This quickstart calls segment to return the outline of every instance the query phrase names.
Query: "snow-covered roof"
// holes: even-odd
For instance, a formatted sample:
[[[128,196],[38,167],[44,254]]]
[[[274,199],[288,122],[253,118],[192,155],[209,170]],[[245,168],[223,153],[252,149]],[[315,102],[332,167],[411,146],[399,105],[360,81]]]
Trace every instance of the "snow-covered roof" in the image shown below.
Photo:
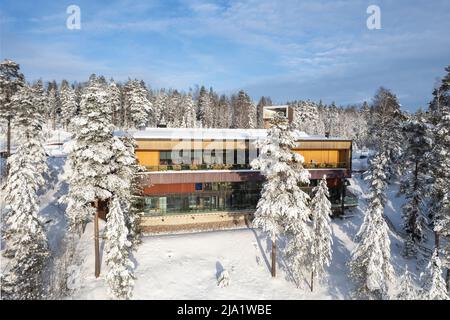
[[[130,130],[126,133],[139,140],[146,139],[157,140],[155,139],[170,140],[183,140],[187,139],[204,140],[219,140],[223,139],[228,140],[253,140],[264,139],[267,135],[267,129],[229,129],[207,128],[146,128],[142,130]],[[298,130],[294,131],[297,140],[326,140],[351,141],[348,139],[333,137],[329,137],[313,135],[309,135],[304,132]],[[117,131],[115,135],[127,134],[124,132]]]

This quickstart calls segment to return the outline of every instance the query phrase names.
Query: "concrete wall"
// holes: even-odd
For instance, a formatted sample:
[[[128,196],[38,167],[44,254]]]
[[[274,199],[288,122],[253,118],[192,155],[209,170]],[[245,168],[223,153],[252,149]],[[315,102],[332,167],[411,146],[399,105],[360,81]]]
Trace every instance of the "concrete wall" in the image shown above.
[[[198,213],[196,214],[172,215],[154,217],[146,216],[142,217],[141,222],[141,226],[144,233],[152,234],[177,232],[182,231],[201,231],[225,229],[237,227],[241,227],[250,226],[253,215],[253,211],[247,211],[243,212]]]

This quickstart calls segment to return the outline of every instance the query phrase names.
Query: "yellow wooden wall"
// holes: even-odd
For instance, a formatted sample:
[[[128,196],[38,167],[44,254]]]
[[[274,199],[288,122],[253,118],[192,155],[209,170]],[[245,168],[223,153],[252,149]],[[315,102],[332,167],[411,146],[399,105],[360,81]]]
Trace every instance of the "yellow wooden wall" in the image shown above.
[[[302,155],[305,159],[305,163],[311,163],[311,161],[318,163],[332,163],[345,162],[345,159],[344,161],[340,161],[340,150],[292,150],[295,152]]]
[[[303,150],[295,149],[294,152],[301,154],[304,158],[306,163],[311,163],[311,161],[318,163],[329,163],[348,162],[349,152],[348,150]],[[149,150],[136,150],[136,155],[140,164],[144,166],[158,166],[160,162],[160,156],[159,151]]]
[[[136,154],[139,164],[145,166],[158,166],[160,161],[160,156],[159,151],[138,150],[137,149]]]

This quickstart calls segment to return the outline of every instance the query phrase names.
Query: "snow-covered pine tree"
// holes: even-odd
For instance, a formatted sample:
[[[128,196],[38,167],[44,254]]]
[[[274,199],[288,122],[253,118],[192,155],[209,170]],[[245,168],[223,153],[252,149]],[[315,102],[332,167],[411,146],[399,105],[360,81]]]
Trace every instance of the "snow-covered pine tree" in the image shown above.
[[[43,121],[45,121],[45,115],[47,111],[47,98],[43,84],[42,80],[40,79],[32,86],[34,100],[34,104],[35,104],[38,111],[43,115],[42,120]]]
[[[310,205],[312,218],[312,227],[311,256],[311,291],[313,291],[314,285],[314,277],[322,278],[326,266],[329,266],[332,256],[332,239],[331,218],[332,213],[331,208],[331,204],[329,200],[329,192],[328,190],[326,176],[324,176],[317,187],[313,189],[314,196],[311,201]]]
[[[403,128],[406,139],[402,159],[402,168],[403,174],[401,180],[401,185],[400,190],[405,196],[407,200],[402,209],[403,224],[405,230],[409,235],[406,241],[404,254],[408,256],[415,255],[415,244],[422,241],[424,236],[423,228],[426,222],[426,205],[425,201],[429,196],[428,184],[430,167],[429,154],[432,147],[432,138],[431,127],[424,118],[419,116],[418,120],[412,119],[406,122]]]
[[[109,84],[108,91],[108,102],[110,106],[112,117],[112,122],[115,127],[119,126],[120,124],[120,114],[122,107],[121,92],[119,87],[116,82],[115,83],[113,79],[111,79]]]
[[[256,118],[256,107],[252,101],[249,95],[244,91],[240,90],[237,96],[232,101],[232,128],[255,128],[257,119]]]
[[[127,113],[127,118],[126,116],[127,123],[126,127],[131,128],[142,128],[146,126],[149,118],[149,114],[152,110],[152,105],[149,99],[147,90],[141,81],[135,80],[131,80],[127,82],[126,87],[125,93]]]
[[[439,250],[435,249],[431,258],[426,268],[425,272],[421,274],[421,278],[423,283],[422,287],[423,291],[421,297],[422,299],[427,300],[448,300],[449,298],[448,293],[446,288],[446,284],[442,275],[441,263],[440,259],[438,255],[438,251]]]
[[[201,124],[202,127],[207,128],[211,128],[213,124],[214,118],[214,113],[212,107],[212,102],[209,93],[203,85],[200,90],[199,95],[197,107],[197,119]]]
[[[310,238],[310,229],[309,222],[310,211],[308,206],[309,196],[300,188],[300,184],[308,185],[310,174],[303,166],[304,157],[291,151],[295,145],[295,134],[289,129],[286,119],[277,116],[273,121],[273,125],[268,131],[267,138],[256,145],[260,150],[260,156],[251,162],[252,169],[260,170],[265,179],[260,199],[258,202],[253,225],[262,229],[268,236],[272,242],[272,276],[275,276],[276,254],[276,242],[278,237],[286,231],[290,234],[288,243],[287,252],[290,267],[295,274],[300,274],[307,251],[307,245]]]
[[[229,127],[230,117],[230,107],[228,98],[224,95],[221,95],[217,103],[217,109],[216,107],[217,112],[217,116],[216,127],[221,128],[227,128]]]
[[[368,177],[370,192],[368,203],[368,207],[362,224],[356,238],[358,242],[356,248],[352,251],[351,260],[349,264],[352,278],[357,282],[357,292],[361,297],[365,297],[371,299],[382,299],[386,297],[387,291],[387,282],[393,278],[393,270],[390,260],[390,241],[388,231],[388,227],[383,216],[384,213],[386,180],[385,167],[388,161],[386,155],[382,153],[375,156],[370,165],[370,173]]]
[[[385,154],[388,162],[386,172],[389,176],[398,173],[398,161],[402,154],[402,150],[404,138],[402,134],[402,124],[405,119],[405,117],[401,111],[397,97],[391,91],[381,87],[377,92],[373,100],[373,110],[371,122],[369,129],[369,134],[374,142],[377,152]]]
[[[433,176],[431,197],[432,203],[430,210],[435,236],[435,241],[436,247],[442,247],[443,257],[443,261],[447,269],[446,281],[449,289],[450,287],[450,242],[448,239],[450,236],[450,187],[448,182],[450,181],[450,106],[441,106],[440,113],[442,117],[438,120],[434,130],[434,145],[431,153],[432,175]],[[440,237],[446,237],[447,241],[440,241]]]
[[[444,227],[449,218],[450,213],[445,205],[445,200],[448,199],[448,193],[450,192],[450,188],[448,182],[450,178],[450,109],[445,106],[441,106],[441,118],[437,122],[434,129],[434,145],[431,152],[432,174],[433,179],[432,184],[432,196],[431,215],[433,223],[435,226],[436,243],[439,244],[439,233]]]
[[[60,92],[61,114],[61,121],[64,129],[69,130],[70,121],[75,115],[77,111],[77,105],[75,99],[75,95],[74,91],[71,87],[67,80],[63,80],[60,87]]]
[[[176,90],[174,90],[168,98],[167,105],[166,115],[166,119],[168,127],[177,128],[177,127],[181,127],[183,120],[183,116],[182,95]]]
[[[309,134],[318,134],[319,117],[317,108],[315,104],[311,101],[299,101],[291,104],[294,110],[294,118],[293,122],[294,128]]]
[[[128,229],[126,225],[125,215],[122,209],[121,202],[117,197],[113,197],[110,201],[109,211],[107,215],[106,236],[106,240],[105,249],[106,253],[105,260],[108,267],[108,271],[106,277],[109,287],[109,291],[112,296],[119,299],[128,299],[132,297],[132,293],[134,282],[134,275],[133,271],[134,265],[129,257],[131,248],[131,243],[128,237]]]
[[[336,105],[334,101],[331,104],[326,107],[325,111],[326,115],[325,119],[325,132],[327,132],[332,136],[337,136],[337,130],[340,124],[339,123],[339,110]]]
[[[111,113],[107,98],[107,85],[92,76],[83,94],[79,116],[74,119],[74,129],[75,139],[66,166],[67,178],[69,185],[69,193],[61,200],[67,204],[66,212],[69,218],[69,231],[73,233],[80,233],[82,227],[96,211],[92,205],[98,200],[109,202],[111,211],[108,215],[106,226],[110,233],[105,251],[108,258],[108,264],[112,270],[108,274],[108,282],[115,296],[121,298],[128,298],[132,288],[127,281],[132,278],[128,256],[135,232],[127,229],[133,225],[135,216],[129,213],[133,176],[135,172],[136,158],[134,154],[134,149],[130,147],[132,143],[112,134]],[[121,240],[125,236],[127,243],[126,250]],[[112,230],[119,233],[112,237]],[[120,258],[115,258],[120,250]],[[117,273],[118,269],[123,273]],[[114,281],[113,277],[117,277]]]
[[[136,143],[130,136],[125,136],[120,138],[126,148],[117,154],[118,161],[123,163],[121,175],[128,177],[127,179],[130,183],[130,187],[127,189],[122,189],[120,195],[126,201],[123,201],[127,228],[129,232],[128,237],[131,244],[130,249],[134,250],[141,242],[142,233],[140,221],[143,214],[143,199],[142,174],[140,174],[146,170],[138,162],[135,153]]]
[[[16,151],[8,160],[10,169],[5,189],[5,200],[7,207],[5,236],[7,248],[5,254],[11,258],[11,267],[2,281],[2,295],[8,299],[42,299],[44,291],[43,275],[49,253],[48,245],[44,227],[38,216],[39,208],[39,198],[37,192],[44,183],[44,175],[47,170],[46,157],[42,143],[42,132],[43,114],[35,100],[35,91],[26,85],[19,89],[15,95],[10,99],[16,111],[13,120],[13,126],[19,131],[19,145]]]
[[[110,108],[107,97],[107,87],[93,77],[83,92],[79,115],[73,119],[74,129],[74,139],[65,168],[65,177],[69,185],[69,193],[60,200],[68,205],[66,211],[69,218],[70,230],[79,233],[83,225],[88,221],[95,211],[92,205],[97,199],[106,201],[114,194],[124,198],[129,191],[130,181],[132,177],[132,169],[135,159],[132,153],[119,138],[113,136]]]
[[[182,106],[184,110],[184,124],[183,126],[187,128],[194,128],[196,124],[196,111],[193,99],[192,100],[192,96],[190,93],[188,94],[183,95],[182,100]]]
[[[20,66],[15,62],[11,60],[5,59],[0,64],[0,120],[5,121],[7,125],[7,145],[6,154],[7,158],[10,154],[11,142],[11,121],[14,116],[15,112],[13,105],[11,103],[11,98],[17,91],[21,87],[25,84],[25,80],[23,75],[20,71]]]
[[[59,106],[59,102],[58,100],[56,84],[49,87],[49,88],[47,92],[48,96],[47,100],[48,104],[47,103],[48,108],[47,113],[48,111],[48,119],[51,119],[51,126],[52,130],[56,130]]]
[[[411,275],[408,270],[407,266],[406,265],[405,270],[405,271],[401,278],[400,277],[400,282],[398,291],[395,297],[396,300],[417,300],[418,298],[417,292],[412,279]]]
[[[444,69],[447,73],[442,79],[440,85],[434,89],[433,94],[433,99],[429,105],[429,110],[431,121],[434,125],[438,122],[441,117],[441,112],[443,107],[450,108],[450,65]]]
[[[256,108],[256,128],[262,128],[264,127],[263,114],[263,110],[265,106],[269,106],[272,105],[272,102],[270,97],[266,97],[262,96],[259,101]]]
[[[155,127],[160,124],[162,117],[165,116],[166,109],[168,97],[166,92],[162,90],[163,91],[159,91],[155,96],[154,94],[152,105],[153,103],[153,111],[151,115],[151,120]]]

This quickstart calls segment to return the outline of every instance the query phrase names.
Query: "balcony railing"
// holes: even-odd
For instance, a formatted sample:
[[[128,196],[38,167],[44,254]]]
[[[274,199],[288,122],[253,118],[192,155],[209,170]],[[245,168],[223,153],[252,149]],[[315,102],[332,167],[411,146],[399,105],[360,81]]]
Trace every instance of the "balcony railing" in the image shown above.
[[[222,165],[218,164],[212,164],[190,165],[186,165],[166,165],[150,166],[146,166],[147,171],[175,171],[198,170],[247,170],[251,169],[251,166],[247,164]]]
[[[149,166],[145,166],[147,171],[168,171],[207,170],[250,170],[251,166],[248,164],[235,164],[231,165],[225,164],[205,164],[195,165],[183,164],[181,165],[165,165]],[[343,169],[348,168],[347,162],[339,162],[337,163],[303,163],[304,167],[308,169]]]
[[[303,166],[308,169],[343,169],[348,168],[348,166],[347,162],[326,163],[317,163],[312,162],[308,163],[304,163]]]

